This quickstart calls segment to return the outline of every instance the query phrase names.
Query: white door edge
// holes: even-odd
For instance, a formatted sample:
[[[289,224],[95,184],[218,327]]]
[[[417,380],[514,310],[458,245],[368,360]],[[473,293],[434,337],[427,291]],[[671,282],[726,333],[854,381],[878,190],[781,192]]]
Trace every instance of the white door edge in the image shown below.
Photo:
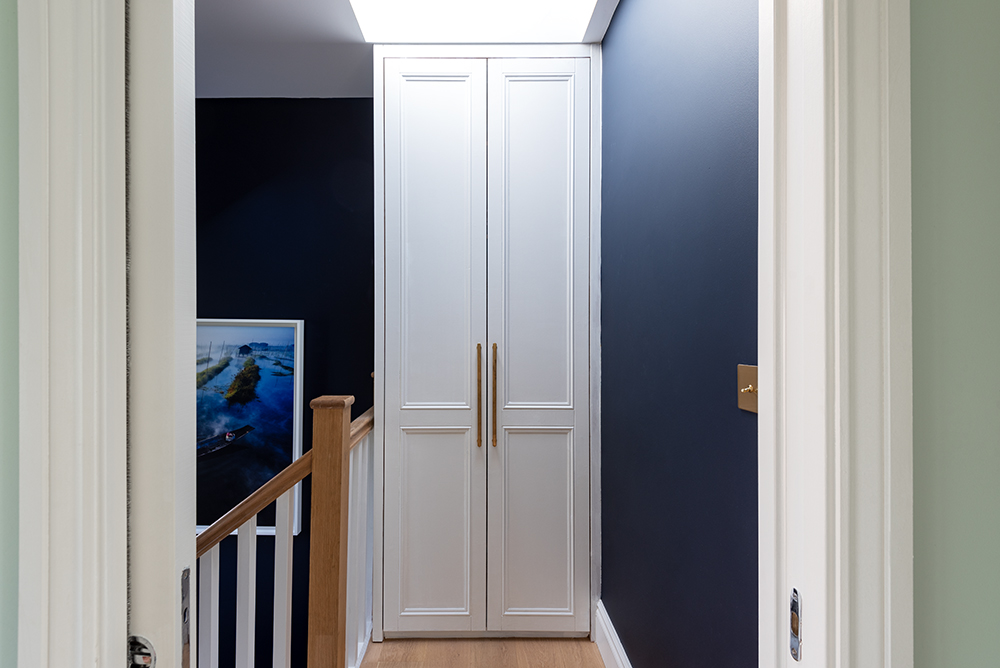
[[[129,8],[129,402],[129,467],[130,489],[129,528],[130,634],[143,636],[152,642],[160,665],[181,666],[182,651],[181,575],[189,568],[192,583],[196,582],[195,537],[196,475],[196,389],[191,380],[191,360],[195,359],[196,322],[194,0],[174,0],[162,3],[130,3]],[[196,645],[197,620],[196,587],[192,586],[190,621],[191,652]]]

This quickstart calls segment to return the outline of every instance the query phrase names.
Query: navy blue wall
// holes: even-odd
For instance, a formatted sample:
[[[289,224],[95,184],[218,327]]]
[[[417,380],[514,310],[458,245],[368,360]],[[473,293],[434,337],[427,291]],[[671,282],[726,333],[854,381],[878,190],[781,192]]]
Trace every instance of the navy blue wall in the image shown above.
[[[757,136],[757,1],[751,0],[621,0],[604,42],[602,271],[603,601],[635,668],[757,666],[757,497],[756,416],[736,408],[736,365],[756,362]]]
[[[354,416],[372,406],[374,358],[374,256],[373,99],[198,99],[197,104],[197,316],[207,318],[304,319],[304,449],[310,449],[312,429],[308,400],[323,394],[355,394]],[[305,666],[308,578],[309,479],[304,483],[303,532],[294,540],[293,631],[292,664]],[[270,665],[272,640],[273,538],[260,538],[258,546],[257,628],[256,653],[258,665]],[[223,573],[220,590],[220,666],[234,665],[235,625],[235,539],[227,538],[220,549]]]

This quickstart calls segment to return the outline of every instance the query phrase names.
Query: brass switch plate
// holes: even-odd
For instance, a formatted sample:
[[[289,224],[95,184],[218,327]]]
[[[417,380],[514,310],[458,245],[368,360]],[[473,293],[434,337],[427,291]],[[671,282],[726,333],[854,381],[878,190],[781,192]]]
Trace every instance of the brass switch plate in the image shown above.
[[[746,365],[740,364],[737,368],[737,380],[738,408],[754,413],[758,413],[758,370],[756,365]]]

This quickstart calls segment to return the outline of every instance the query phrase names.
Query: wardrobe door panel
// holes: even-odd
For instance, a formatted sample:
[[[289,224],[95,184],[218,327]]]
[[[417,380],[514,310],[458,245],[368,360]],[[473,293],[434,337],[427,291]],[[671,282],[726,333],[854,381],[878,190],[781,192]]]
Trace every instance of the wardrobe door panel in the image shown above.
[[[400,290],[399,311],[402,408],[468,408],[472,407],[475,376],[467,345],[473,339],[474,311],[481,311],[481,298],[473,299],[474,270],[481,264],[479,244],[473,244],[474,224],[481,222],[481,215],[471,210],[474,199],[470,159],[473,155],[471,110],[473,87],[467,78],[429,77],[424,73],[403,75],[400,84],[399,161],[398,203]]]
[[[504,470],[503,587],[501,609],[505,615],[529,614],[572,615],[573,591],[573,439],[572,428],[504,428],[501,456]]]
[[[589,58],[490,59],[489,63],[488,322],[490,344],[497,343],[495,398],[490,383],[490,428],[499,435],[488,459],[488,629],[517,632],[564,632],[589,630],[589,299],[590,103]]]
[[[505,114],[504,143],[493,148],[503,152],[506,187],[502,190],[503,229],[503,305],[505,376],[504,407],[570,407],[572,403],[573,347],[573,181],[572,120],[574,78],[568,73],[543,80],[533,77],[508,77],[504,79]]]
[[[386,631],[472,631],[485,629],[485,453],[477,444],[477,343],[485,344],[485,212],[486,204],[485,61],[473,59],[385,59],[385,386],[384,627]]]
[[[470,495],[472,470],[469,429],[425,428],[401,429],[399,494],[400,502],[400,607],[402,615],[418,615],[428,612],[470,614],[470,549],[473,516]]]

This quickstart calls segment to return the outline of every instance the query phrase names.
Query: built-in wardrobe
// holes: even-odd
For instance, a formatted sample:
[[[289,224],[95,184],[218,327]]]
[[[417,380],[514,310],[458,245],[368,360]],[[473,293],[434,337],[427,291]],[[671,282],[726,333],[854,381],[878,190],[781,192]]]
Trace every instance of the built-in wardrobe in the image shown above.
[[[390,636],[584,635],[590,631],[592,595],[592,420],[596,285],[594,130],[596,47],[575,45],[560,47],[376,47],[376,405],[380,459],[381,526],[376,526],[375,606],[376,630]]]

